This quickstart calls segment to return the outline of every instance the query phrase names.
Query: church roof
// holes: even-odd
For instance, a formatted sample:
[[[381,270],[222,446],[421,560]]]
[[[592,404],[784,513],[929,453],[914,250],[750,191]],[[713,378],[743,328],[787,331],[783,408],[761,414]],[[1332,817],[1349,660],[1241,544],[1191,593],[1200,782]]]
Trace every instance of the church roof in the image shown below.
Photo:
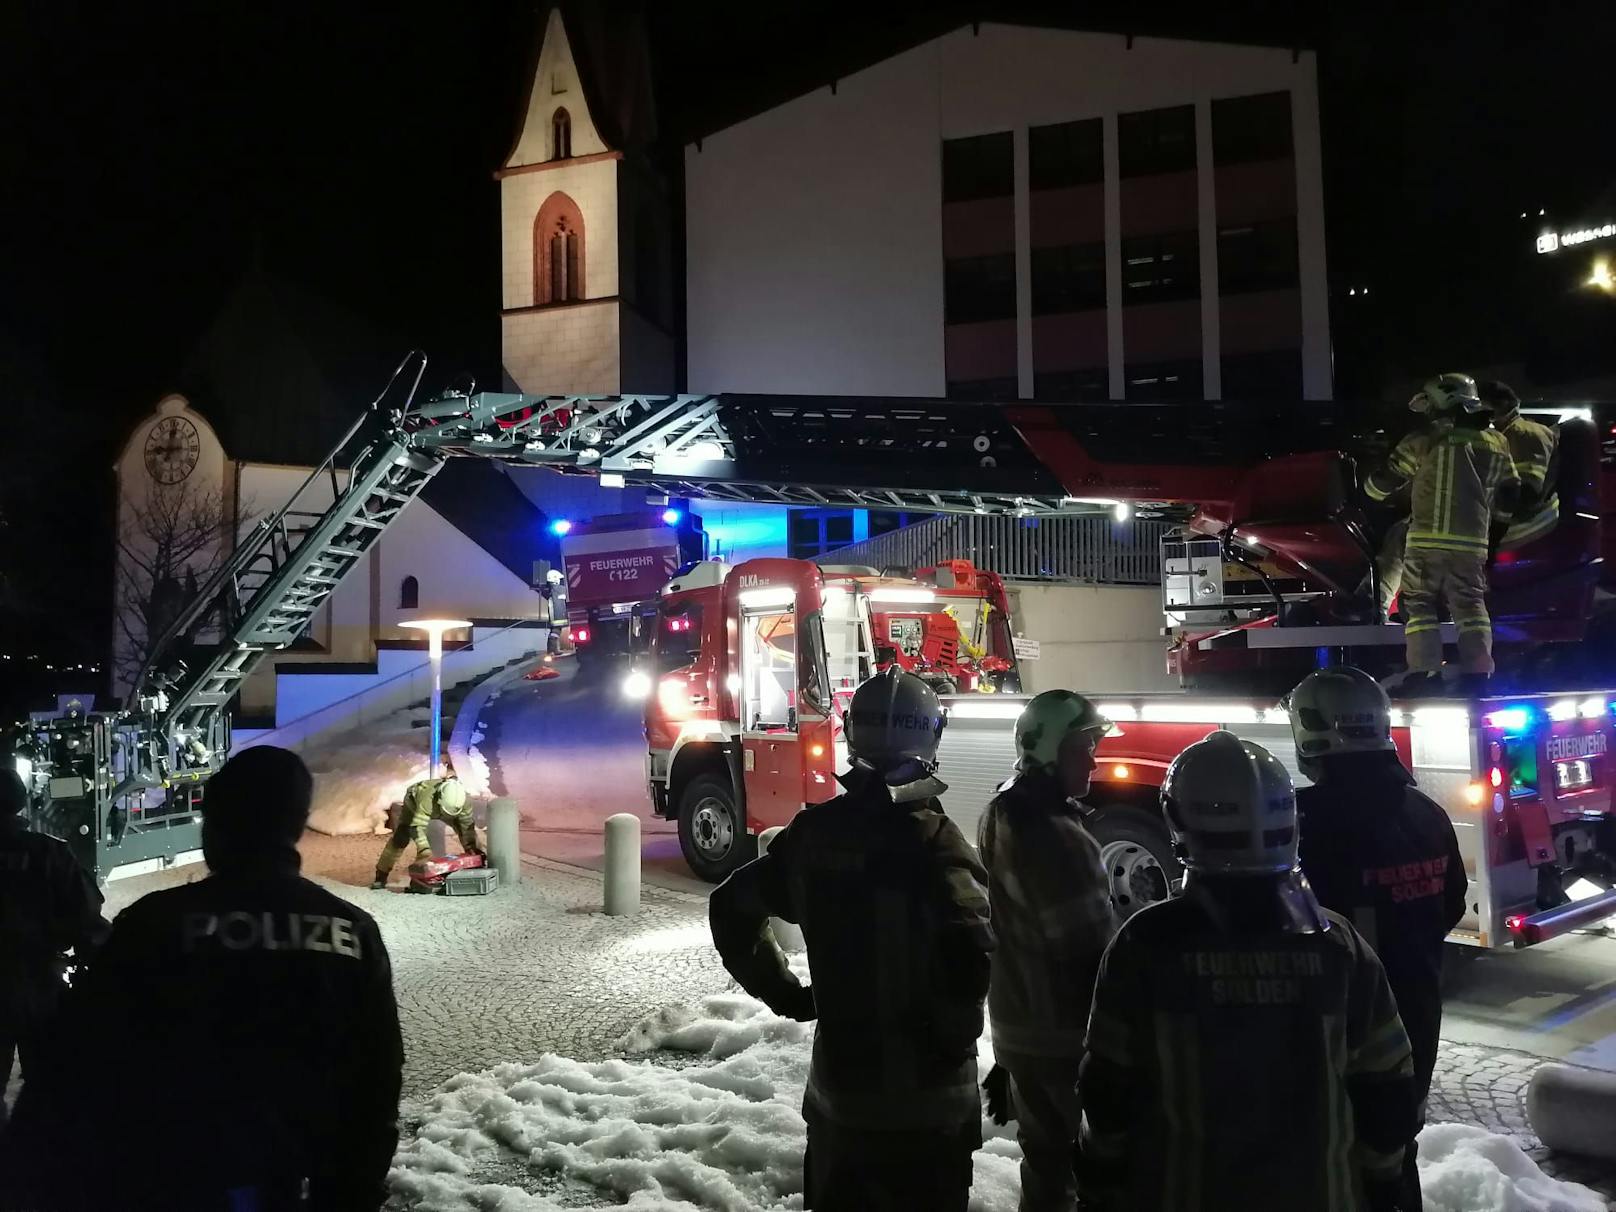
[[[175,387],[212,424],[228,456],[239,461],[311,466],[319,464],[367,404],[379,393],[406,346],[391,340],[366,319],[254,263],[234,289],[180,371]]]

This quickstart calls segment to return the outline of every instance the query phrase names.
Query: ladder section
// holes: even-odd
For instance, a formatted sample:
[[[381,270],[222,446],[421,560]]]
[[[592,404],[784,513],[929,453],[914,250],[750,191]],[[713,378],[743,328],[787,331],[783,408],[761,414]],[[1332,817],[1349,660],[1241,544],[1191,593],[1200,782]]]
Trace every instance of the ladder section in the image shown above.
[[[319,608],[404,508],[418,496],[442,462],[427,453],[408,449],[403,434],[393,434],[365,449],[349,474],[348,482],[329,509],[309,522],[309,512],[285,508],[239,549],[223,597],[234,618],[228,636],[205,665],[172,695],[163,717],[164,729],[173,737],[201,735],[211,717],[227,704],[266,653],[287,647],[306,630]]]
[[[1072,498],[1018,432],[1007,409],[999,405],[913,398],[732,395],[562,396],[478,393],[443,395],[412,408],[404,421],[417,448],[610,477],[681,496],[772,504],[893,509],[938,513],[1034,515],[1105,512],[1110,504]]]

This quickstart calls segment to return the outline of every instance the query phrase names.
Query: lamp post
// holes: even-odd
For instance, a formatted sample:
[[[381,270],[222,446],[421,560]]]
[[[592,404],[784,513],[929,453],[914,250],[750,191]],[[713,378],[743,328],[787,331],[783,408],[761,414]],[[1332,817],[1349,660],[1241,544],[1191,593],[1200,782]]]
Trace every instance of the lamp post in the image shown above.
[[[431,618],[400,621],[399,626],[427,632],[432,681],[429,778],[437,778],[439,773],[441,748],[441,690],[442,636],[445,631],[463,629],[473,625],[467,620]]]

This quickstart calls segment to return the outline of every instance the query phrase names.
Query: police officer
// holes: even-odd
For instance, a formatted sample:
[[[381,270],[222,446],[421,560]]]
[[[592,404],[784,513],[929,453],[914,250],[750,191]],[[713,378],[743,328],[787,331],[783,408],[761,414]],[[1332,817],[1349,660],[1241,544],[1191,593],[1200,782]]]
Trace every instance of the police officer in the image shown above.
[[[847,711],[847,739],[854,761],[839,797],[803,809],[776,839],[766,855],[738,870],[709,898],[713,939],[727,969],[752,994],[783,1016],[818,1021],[803,1108],[807,1129],[804,1205],[818,1212],[964,1212],[971,1184],[973,1151],[982,1143],[976,1059],[992,945],[983,871],[971,848],[935,798],[945,788],[932,774],[945,717],[936,695],[918,678],[890,667],[858,688]],[[797,982],[766,925],[771,914],[801,926],[814,979],[811,988]]]
[[[1207,1209],[1279,1208],[1337,1212],[1398,1208],[1403,1153],[1415,1130],[1409,1044],[1376,953],[1344,918],[1320,907],[1297,868],[1296,800],[1285,768],[1262,747],[1220,730],[1182,752],[1166,772],[1162,795],[1165,816],[1187,875],[1182,895],[1144,908],[1125,921],[1105,956],[1097,982],[1079,1084],[1084,1117],[1080,1163],[1086,1195],[1101,1208],[1185,1212]]]
[[[1481,397],[1491,410],[1493,425],[1506,439],[1520,483],[1519,498],[1509,524],[1500,545],[1514,550],[1553,532],[1559,522],[1559,501],[1555,486],[1558,430],[1521,416],[1519,398],[1509,385],[1497,380],[1481,382],[1479,389]]]
[[[1380,957],[1410,1040],[1421,1121],[1436,1059],[1441,1018],[1441,979],[1444,939],[1465,913],[1468,884],[1455,830],[1445,811],[1418,790],[1398,757],[1391,736],[1390,708],[1384,691],[1368,674],[1349,666],[1309,674],[1290,696],[1288,706],[1300,769],[1315,784],[1298,792],[1301,867],[1323,905],[1353,922]],[[1405,1208],[1419,1209],[1420,1192],[1412,1142],[1405,1163]]]
[[[386,1197],[385,1179],[396,1145],[402,1047],[388,955],[373,919],[300,875],[297,842],[308,818],[313,780],[303,762],[290,751],[267,746],[247,749],[230,759],[206,787],[201,836],[209,878],[147,895],[123,912],[74,995],[66,1020],[82,1043],[80,1064],[38,1104],[19,1105],[18,1117],[53,1200],[30,1206],[69,1206],[62,1185],[76,1175],[85,1178],[85,1206],[124,1209],[377,1209]]]
[[[1491,627],[1485,600],[1491,528],[1495,519],[1507,520],[1514,512],[1520,482],[1503,436],[1488,427],[1490,415],[1469,375],[1445,374],[1427,382],[1423,392],[1432,417],[1452,424],[1427,427],[1407,435],[1395,447],[1386,467],[1370,476],[1364,487],[1371,500],[1382,501],[1405,484],[1411,484],[1411,514],[1405,545],[1402,592],[1409,680],[1403,685],[1405,694],[1429,693],[1434,688],[1442,663],[1439,606],[1445,600],[1457,629],[1460,670],[1471,683],[1482,683],[1493,671]]]
[[[60,1007],[69,950],[79,965],[109,929],[100,912],[103,897],[63,841],[29,830],[22,815],[27,803],[27,789],[14,768],[0,769],[0,1089],[18,1057],[26,1080],[41,1075],[46,1062],[48,1033]],[[5,1123],[5,1105],[0,1101],[0,1126]]]
[[[1031,698],[1016,723],[1015,734],[1019,754],[1015,777],[1002,787],[980,822],[978,847],[989,876],[991,915],[997,946],[992,958],[989,1011],[997,1069],[1008,1072],[1021,1152],[1021,1212],[1067,1212],[1077,1196],[1072,1154],[1080,1123],[1076,1084],[1096,972],[1116,925],[1099,847],[1083,825],[1076,802],[1089,793],[1097,744],[1111,725],[1086,698],[1068,690],[1050,690]],[[985,1082],[993,1109],[994,1081]]]
[[[465,789],[451,769],[445,776],[418,781],[406,790],[396,828],[379,856],[371,890],[384,889],[402,851],[412,840],[415,846],[415,861],[419,862],[433,854],[426,828],[431,821],[441,820],[453,827],[464,853],[483,854],[476,835],[472,812]]]

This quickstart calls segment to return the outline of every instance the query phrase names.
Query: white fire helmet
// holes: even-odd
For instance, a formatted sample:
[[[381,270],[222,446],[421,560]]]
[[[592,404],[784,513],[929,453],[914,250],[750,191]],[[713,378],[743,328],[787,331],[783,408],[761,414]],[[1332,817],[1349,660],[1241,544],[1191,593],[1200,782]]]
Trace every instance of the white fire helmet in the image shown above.
[[[1189,871],[1209,875],[1265,875],[1291,872],[1297,865],[1297,804],[1292,780],[1283,765],[1264,748],[1222,729],[1183,750],[1169,767],[1162,786],[1162,806],[1181,861]]]
[[[438,807],[451,812],[459,812],[467,803],[467,792],[454,773],[451,773],[440,780],[436,794],[436,803]]]
[[[1366,672],[1348,665],[1311,672],[1287,697],[1286,702],[1298,757],[1304,761],[1337,754],[1394,751],[1391,733],[1391,708],[1385,692]]]
[[[845,714],[846,734],[850,754],[859,764],[879,773],[888,785],[897,786],[912,783],[930,774],[936,767],[940,735],[946,724],[946,714],[935,692],[916,676],[902,671],[894,665],[868,679],[855,692]]]

